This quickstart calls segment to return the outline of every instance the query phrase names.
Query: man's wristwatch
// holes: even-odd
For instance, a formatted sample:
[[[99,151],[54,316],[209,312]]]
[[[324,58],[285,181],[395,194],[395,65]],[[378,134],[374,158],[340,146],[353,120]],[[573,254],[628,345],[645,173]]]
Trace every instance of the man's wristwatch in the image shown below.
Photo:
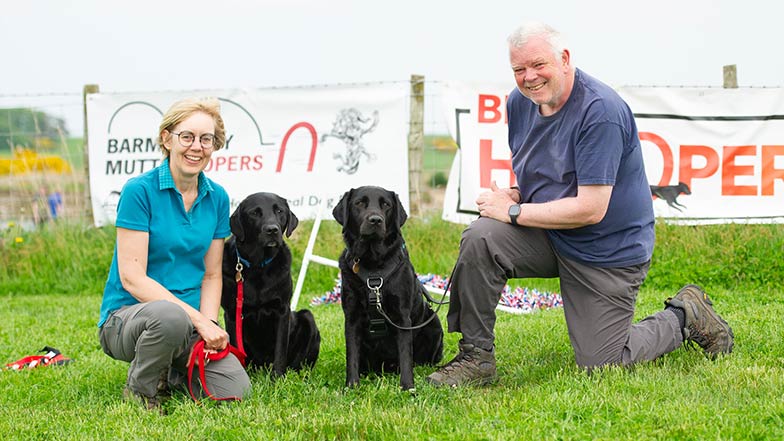
[[[508,212],[511,222],[512,225],[518,225],[517,221],[517,217],[520,215],[521,211],[521,206],[518,204],[514,204],[509,207]]]

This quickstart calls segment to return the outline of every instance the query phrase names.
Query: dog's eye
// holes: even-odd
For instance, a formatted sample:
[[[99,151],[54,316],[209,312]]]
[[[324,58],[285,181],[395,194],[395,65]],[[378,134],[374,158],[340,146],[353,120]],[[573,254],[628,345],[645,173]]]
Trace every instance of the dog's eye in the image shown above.
[[[354,201],[354,205],[358,207],[365,207],[367,204],[365,200],[364,199],[361,199]]]
[[[279,207],[275,207],[275,213],[278,214],[282,213],[284,211]]]
[[[386,200],[381,200],[380,202],[380,206],[385,209],[391,207],[391,204]]]

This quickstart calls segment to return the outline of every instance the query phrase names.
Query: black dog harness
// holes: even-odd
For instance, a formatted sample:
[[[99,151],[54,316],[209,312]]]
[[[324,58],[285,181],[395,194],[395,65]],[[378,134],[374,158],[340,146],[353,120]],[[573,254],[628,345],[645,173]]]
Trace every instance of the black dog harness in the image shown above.
[[[369,290],[368,296],[369,330],[371,337],[382,337],[388,335],[387,323],[400,330],[415,330],[423,327],[429,323],[436,316],[435,312],[421,324],[409,327],[405,327],[395,324],[383,309],[381,289],[386,278],[398,271],[401,266],[408,260],[404,244],[400,252],[396,254],[396,258],[387,263],[379,269],[373,271],[369,271],[359,265],[360,259],[358,258],[353,259],[352,271],[365,282]],[[419,283],[420,291],[427,291]]]

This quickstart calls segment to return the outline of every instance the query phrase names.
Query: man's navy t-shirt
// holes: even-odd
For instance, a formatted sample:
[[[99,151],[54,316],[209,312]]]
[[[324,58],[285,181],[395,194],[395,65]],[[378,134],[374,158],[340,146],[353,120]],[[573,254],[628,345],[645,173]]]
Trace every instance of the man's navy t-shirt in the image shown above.
[[[540,203],[576,196],[578,185],[611,185],[613,188],[607,212],[603,220],[596,224],[573,229],[547,230],[556,251],[568,258],[596,267],[624,267],[647,262],[651,258],[655,241],[654,222],[651,193],[645,172],[637,128],[631,110],[616,92],[606,85],[577,69],[573,90],[565,105],[556,114],[546,117],[539,114],[539,106],[523,96],[516,87],[510,94],[507,105],[509,125],[509,143],[512,153],[512,166],[519,185],[523,203]]]

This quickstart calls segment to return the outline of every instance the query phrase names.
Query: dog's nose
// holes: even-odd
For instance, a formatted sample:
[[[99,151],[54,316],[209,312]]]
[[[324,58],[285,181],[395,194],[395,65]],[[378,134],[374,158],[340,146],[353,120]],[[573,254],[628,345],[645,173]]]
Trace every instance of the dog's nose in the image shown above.
[[[266,234],[270,234],[271,235],[279,233],[280,229],[279,226],[275,225],[266,225],[268,226],[264,226],[263,230]]]
[[[368,221],[373,225],[378,225],[382,223],[383,223],[384,220],[382,216],[378,215],[371,215],[370,217],[369,215]]]

